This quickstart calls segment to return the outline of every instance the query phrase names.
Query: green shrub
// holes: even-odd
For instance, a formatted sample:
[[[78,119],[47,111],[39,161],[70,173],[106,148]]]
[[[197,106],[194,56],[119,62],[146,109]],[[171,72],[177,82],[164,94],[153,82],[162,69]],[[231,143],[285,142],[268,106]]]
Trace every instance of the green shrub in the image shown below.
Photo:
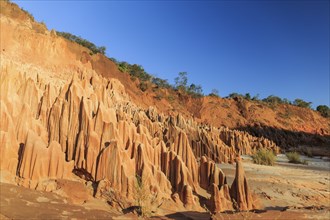
[[[226,98],[233,98],[231,99],[238,98],[244,98],[244,95],[237,93],[233,93],[229,94]]]
[[[186,88],[187,93],[193,97],[195,98],[202,97],[203,95],[203,91],[201,85],[199,85],[191,84],[190,86]]]
[[[159,193],[150,191],[149,187],[148,186],[148,181],[149,177],[147,176],[141,177],[143,176],[136,175],[135,191],[135,195],[134,193],[137,209],[137,214],[144,219],[145,219],[152,216],[151,215],[156,213],[157,209],[162,206],[164,200],[159,200],[158,198],[158,194]]]
[[[98,47],[93,43],[87,40],[80,37],[67,32],[62,32],[56,31],[57,35],[67,39],[73,42],[75,42],[87,48],[92,51],[93,55],[94,54],[100,53],[104,55],[106,50],[106,46],[105,48],[104,46]]]
[[[318,106],[317,106],[316,110],[324,117],[329,118],[330,116],[330,108],[328,106],[324,105],[320,105]]]
[[[159,78],[157,77],[153,77],[152,79],[152,83],[156,85],[158,89],[159,88],[171,88],[171,86],[168,82],[168,80]]]
[[[304,108],[311,108],[311,106],[312,102],[307,102],[301,99],[295,99],[293,103],[293,105]]]
[[[280,97],[272,95],[268,96],[268,97],[263,99],[262,101],[270,104],[273,105],[283,104],[284,103],[282,99]]]
[[[187,85],[188,81],[187,72],[179,72],[179,76],[174,79],[175,81],[175,88],[178,90],[186,91],[187,89]]]
[[[301,161],[300,154],[296,152],[289,152],[287,153],[286,154],[286,155],[290,163],[300,164],[304,163]]]
[[[276,161],[276,157],[274,153],[270,150],[264,149],[260,149],[253,155],[252,156],[253,162],[257,164],[264,165],[270,165],[270,166],[274,165],[275,161]]]

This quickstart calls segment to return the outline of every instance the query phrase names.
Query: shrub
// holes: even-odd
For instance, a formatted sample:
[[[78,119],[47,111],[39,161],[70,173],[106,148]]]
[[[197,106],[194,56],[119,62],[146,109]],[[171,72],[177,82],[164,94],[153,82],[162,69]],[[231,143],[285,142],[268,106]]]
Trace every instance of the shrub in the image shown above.
[[[135,64],[131,65],[128,65],[128,72],[130,75],[140,79],[140,81],[150,81],[152,77],[150,74],[146,73],[144,69],[141,65]]]
[[[214,97],[219,97],[219,91],[216,89],[212,89],[211,93],[208,95]]]
[[[311,108],[311,106],[312,102],[307,102],[301,99],[295,99],[293,103],[293,105],[304,108]]]
[[[268,97],[263,99],[262,101],[263,101],[270,104],[275,105],[284,103],[283,102],[283,101],[280,97],[272,95],[268,96]]]
[[[159,78],[158,77],[154,77],[153,79],[152,77],[152,83],[156,85],[158,89],[159,88],[171,88],[171,86],[168,82],[168,80]]]
[[[318,106],[317,106],[316,110],[324,117],[329,118],[330,116],[330,108],[328,106],[324,105],[320,105]]]
[[[198,97],[202,97],[203,95],[203,91],[201,85],[199,85],[191,84],[190,86],[186,88],[186,91],[189,92],[187,93],[193,97],[197,98]]]
[[[259,94],[258,94],[252,97],[253,102],[254,101],[259,101],[260,99],[259,98]]]
[[[286,154],[286,155],[290,163],[300,164],[304,163],[301,161],[300,154],[296,152],[289,152],[287,153]]]
[[[250,93],[246,93],[244,97],[246,100],[251,100],[251,96]]]
[[[229,94],[226,98],[234,98],[232,99],[237,98],[243,98],[245,97],[241,94],[237,93],[233,93]]]
[[[187,89],[187,85],[188,81],[187,72],[179,72],[179,76],[175,78],[175,86],[177,90],[181,90],[186,91]]]
[[[137,210],[139,215],[144,218],[149,217],[154,213],[155,213],[155,209],[160,208],[158,207],[162,206],[164,200],[162,199],[159,201],[157,192],[151,192],[149,188],[148,187],[147,180],[149,179],[148,176],[140,177],[142,176],[136,175],[135,192],[135,198],[136,204],[138,209]]]
[[[92,51],[93,55],[94,54],[100,53],[104,55],[106,50],[106,47],[102,46],[101,47],[97,47],[96,45],[89,41],[80,37],[67,32],[60,32],[58,31],[56,32],[58,36],[61,36],[73,42],[75,42],[87,48]]]
[[[260,149],[253,155],[252,156],[253,162],[257,164],[263,165],[267,165],[271,166],[274,165],[275,161],[276,161],[276,157],[274,153],[270,150],[264,149]]]

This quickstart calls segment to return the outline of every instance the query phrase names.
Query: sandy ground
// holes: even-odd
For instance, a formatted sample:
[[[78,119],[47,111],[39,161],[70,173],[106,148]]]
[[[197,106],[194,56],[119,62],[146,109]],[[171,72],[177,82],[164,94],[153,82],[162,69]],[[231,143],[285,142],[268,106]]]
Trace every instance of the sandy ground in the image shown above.
[[[60,196],[54,193],[42,192],[16,186],[11,184],[1,183],[1,197],[0,201],[1,207],[1,219],[6,219],[5,216],[9,219],[86,219],[84,218],[93,219],[108,219],[115,216],[112,212],[99,209],[90,209],[89,204],[77,205],[68,202],[66,198]]]
[[[243,164],[250,188],[254,193],[258,195],[259,199],[264,206],[266,212],[256,213],[241,213],[241,218],[236,215],[231,215],[227,218],[219,218],[222,219],[325,219],[330,220],[330,214],[329,210],[330,204],[330,161],[326,158],[310,158],[302,156],[301,159],[307,161],[309,165],[295,164],[289,163],[285,155],[278,155],[275,166],[266,166],[254,164],[249,156],[243,156]],[[231,184],[234,178],[235,170],[235,165],[225,164],[219,164],[219,167],[226,173],[228,183]],[[221,215],[216,215],[224,217],[224,213]]]
[[[244,161],[244,167],[250,188],[258,195],[267,210],[278,209],[284,209],[288,206],[304,207],[309,206],[330,206],[330,161],[322,159],[302,157],[302,159],[307,161],[309,165],[295,164],[288,163],[285,155],[277,155],[277,162],[275,166],[266,166],[253,164],[249,156],[243,157]],[[224,172],[230,185],[233,180],[235,169],[235,165],[225,164],[219,164],[220,167]]]
[[[252,191],[258,195],[261,202],[264,206],[263,210],[257,210],[249,212],[235,213],[220,213],[212,217],[221,220],[260,219],[268,220],[275,219],[279,220],[310,219],[319,219],[330,220],[330,161],[319,158],[304,158],[310,163],[307,165],[297,165],[288,163],[284,155],[278,155],[276,166],[265,166],[253,164],[248,156],[243,157],[243,163],[249,185]],[[77,204],[60,195],[53,193],[42,192],[28,189],[5,183],[0,183],[1,196],[0,201],[0,219],[138,219],[132,214],[123,215],[115,210],[111,210],[107,204],[99,200],[93,199]],[[151,219],[210,219],[210,213],[190,212],[173,212],[162,210],[165,216],[157,217]],[[231,184],[234,178],[235,169],[235,165],[225,164],[218,164],[226,174],[228,183]]]

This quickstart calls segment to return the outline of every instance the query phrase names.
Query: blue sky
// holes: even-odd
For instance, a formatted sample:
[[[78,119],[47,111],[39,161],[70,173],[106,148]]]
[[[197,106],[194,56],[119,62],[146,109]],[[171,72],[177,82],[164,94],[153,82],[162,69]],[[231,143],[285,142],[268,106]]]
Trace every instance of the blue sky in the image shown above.
[[[329,1],[280,0],[276,1],[240,1],[235,1],[14,1],[20,6],[32,13],[37,21],[44,21],[49,29],[69,32],[89,40],[99,46],[106,46],[108,56],[119,60],[142,65],[148,73],[167,79],[172,83],[178,72],[184,71],[188,72],[189,83],[201,84],[206,95],[214,88],[219,90],[220,96],[224,97],[233,92],[243,93],[258,94],[263,98],[269,95],[275,95],[292,100],[299,98],[313,102],[314,107],[321,104],[329,105]]]

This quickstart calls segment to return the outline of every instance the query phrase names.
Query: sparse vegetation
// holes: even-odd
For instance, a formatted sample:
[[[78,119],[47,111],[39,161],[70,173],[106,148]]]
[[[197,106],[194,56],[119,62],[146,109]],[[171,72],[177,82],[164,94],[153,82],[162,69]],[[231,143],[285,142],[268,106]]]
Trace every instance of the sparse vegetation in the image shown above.
[[[137,208],[138,214],[142,217],[149,217],[152,215],[153,211],[152,209],[156,207],[157,208],[158,208],[162,205],[163,199],[158,205],[157,200],[157,193],[152,193],[147,186],[150,185],[146,183],[147,177],[142,177],[138,175],[136,175],[135,193],[135,197]]]
[[[323,117],[328,118],[330,117],[330,108],[328,106],[324,105],[319,105],[319,107],[318,105],[316,109]]]
[[[276,157],[274,153],[270,150],[265,149],[261,149],[256,152],[256,153],[252,155],[253,162],[257,164],[264,165],[273,166],[276,160]]]
[[[154,77],[153,79],[152,77],[152,83],[156,85],[158,89],[159,88],[169,88],[173,87],[168,83],[168,80],[159,78],[158,77]]]
[[[271,95],[269,96],[268,97],[263,99],[262,101],[270,104],[271,105],[276,105],[285,103],[283,101],[280,97],[272,95]]]
[[[150,74],[146,73],[144,69],[141,65],[133,64],[134,65],[130,65],[126,66],[129,68],[127,70],[130,75],[137,78],[141,81],[145,82],[146,81],[150,81],[152,77]]]
[[[175,79],[175,89],[179,91],[180,92],[185,93],[193,97],[202,97],[203,95],[203,91],[201,85],[196,85],[192,83],[189,87],[188,85],[188,81],[187,72],[179,72],[178,78],[177,76]]]
[[[153,77],[151,74],[147,73],[141,65],[135,64],[130,64],[126,62],[120,62],[113,58],[108,58],[117,64],[118,69],[122,72],[126,72],[130,74],[133,81],[137,79],[143,82],[150,82],[155,85],[159,88],[164,88],[174,90],[185,93],[195,98],[204,96],[203,91],[201,85],[197,85],[193,83],[188,86],[188,81],[187,72],[179,72],[179,76],[175,78],[175,83],[173,87],[166,79],[162,79],[157,77]],[[77,43],[91,50],[93,54],[100,53],[105,54],[106,48],[105,46],[98,47],[94,44],[82,38],[66,32],[57,32],[57,35],[61,36],[69,40]],[[273,108],[280,104],[289,104],[304,108],[311,108],[311,102],[307,102],[301,99],[296,99],[292,102],[285,98],[283,99],[277,96],[271,95],[266,98],[262,99],[262,101],[269,104]],[[235,98],[256,101],[260,101],[258,94],[252,97],[250,93],[246,93],[245,95],[237,93],[231,93],[225,98]],[[322,116],[326,117],[330,117],[330,109],[326,106],[318,106],[318,110]],[[219,97],[219,93],[217,89],[213,89],[209,96]],[[140,83],[139,87],[142,91],[146,91],[148,87],[146,83]]]
[[[73,42],[75,42],[87,48],[92,51],[93,54],[102,53],[100,54],[105,54],[106,49],[107,48],[103,46],[99,47],[98,47],[93,43],[87,40],[80,37],[67,32],[62,32],[58,31],[56,32],[58,36],[61,36]]]
[[[188,88],[187,90],[188,94],[192,96],[193,97],[202,97],[203,95],[203,91],[201,85],[199,85],[191,84]]]
[[[218,97],[219,97],[219,91],[216,89],[212,89],[211,94],[210,92],[209,96]]]
[[[231,99],[238,98],[243,98],[245,97],[241,94],[237,93],[233,93],[229,94],[226,98],[233,98]]]
[[[105,199],[107,200],[108,204],[114,207],[117,206],[121,209],[124,210],[126,207],[127,209],[128,204],[125,198],[123,198],[119,192],[114,189],[111,188],[109,191],[102,192],[101,196]]]
[[[301,164],[307,165],[309,163],[306,160],[302,161],[300,157],[300,154],[297,152],[290,152],[286,153],[286,155],[290,163]]]
[[[301,99],[295,99],[293,103],[293,105],[304,108],[311,108],[311,106],[312,102],[307,102]]]
[[[296,99],[292,102],[286,98],[283,98],[283,99],[277,96],[271,95],[261,100],[263,102],[269,105],[269,107],[273,108],[273,109],[277,106],[281,104],[285,104],[294,105],[303,108],[309,108],[310,110],[312,102],[307,102],[301,99]],[[255,101],[261,101],[259,100],[259,96],[258,94],[252,97],[251,97],[250,93],[246,93],[245,95],[237,93],[230,93],[226,98],[238,99],[240,100],[244,99],[250,101],[250,100]],[[324,113],[327,111],[325,107],[327,107],[328,106],[324,106],[320,107],[323,114],[324,115],[329,115],[330,118],[330,110],[328,113]]]
[[[187,76],[187,72],[179,72],[178,76],[174,79],[175,81],[175,88],[178,90],[186,91],[187,87],[188,80]]]

